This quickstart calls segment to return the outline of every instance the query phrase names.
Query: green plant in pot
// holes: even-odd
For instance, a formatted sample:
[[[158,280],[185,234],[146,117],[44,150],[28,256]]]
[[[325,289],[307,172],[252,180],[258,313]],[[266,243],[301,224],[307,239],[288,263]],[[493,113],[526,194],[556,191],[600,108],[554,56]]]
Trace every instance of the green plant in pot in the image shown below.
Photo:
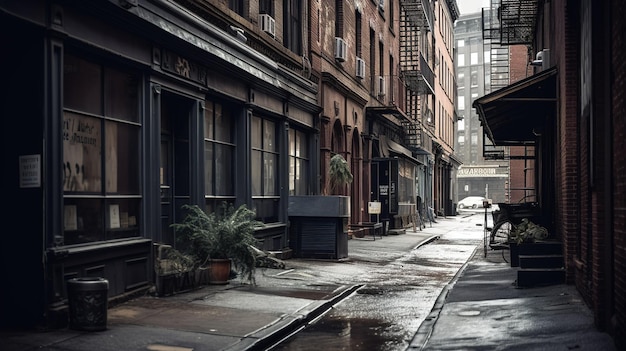
[[[256,265],[256,255],[252,248],[257,246],[257,240],[254,236],[254,228],[262,224],[255,220],[255,212],[242,205],[235,209],[233,205],[223,202],[220,213],[206,213],[198,205],[185,205],[181,208],[186,211],[186,215],[182,222],[171,224],[177,234],[177,240],[183,251],[193,256],[198,267],[206,266],[208,262],[211,266],[211,273],[213,277],[217,270],[216,262],[232,262],[234,270],[239,274],[241,278],[254,284],[254,276]],[[213,283],[228,283],[228,277],[219,279],[210,278]],[[227,270],[230,275],[230,265]]]
[[[526,218],[524,218],[520,224],[514,226],[512,230],[509,238],[518,244],[525,243],[531,243],[537,240],[543,240],[547,239],[549,235],[548,230],[544,227],[533,222]]]
[[[353,181],[353,176],[349,168],[347,161],[339,154],[336,154],[330,158],[329,177],[331,189],[331,193],[334,193],[340,190],[343,186],[348,184]]]

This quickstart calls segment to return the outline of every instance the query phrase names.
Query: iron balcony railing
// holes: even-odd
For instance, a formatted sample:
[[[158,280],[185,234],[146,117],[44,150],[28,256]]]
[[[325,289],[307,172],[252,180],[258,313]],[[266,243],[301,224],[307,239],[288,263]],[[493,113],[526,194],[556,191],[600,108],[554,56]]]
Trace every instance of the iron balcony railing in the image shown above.
[[[434,94],[434,74],[421,52],[420,54],[419,67],[402,67],[403,71],[402,74],[406,83],[407,88],[412,91],[424,94]]]

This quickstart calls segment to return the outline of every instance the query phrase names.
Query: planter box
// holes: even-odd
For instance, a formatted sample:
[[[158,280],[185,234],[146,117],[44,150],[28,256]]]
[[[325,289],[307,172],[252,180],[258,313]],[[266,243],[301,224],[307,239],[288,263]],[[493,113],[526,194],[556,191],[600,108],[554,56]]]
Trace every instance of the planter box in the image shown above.
[[[290,196],[288,210],[290,226],[290,247],[293,251],[295,257],[339,259],[348,257],[348,222],[350,215],[350,197],[346,196]]]

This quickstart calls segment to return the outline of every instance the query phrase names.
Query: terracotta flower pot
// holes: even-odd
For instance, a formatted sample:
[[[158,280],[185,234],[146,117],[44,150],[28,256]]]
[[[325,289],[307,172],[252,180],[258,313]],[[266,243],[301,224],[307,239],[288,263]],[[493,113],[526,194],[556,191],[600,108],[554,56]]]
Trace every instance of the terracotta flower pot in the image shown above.
[[[209,284],[219,285],[224,284],[228,284],[228,282],[231,270],[231,259],[210,259],[210,266],[211,268],[209,274]]]

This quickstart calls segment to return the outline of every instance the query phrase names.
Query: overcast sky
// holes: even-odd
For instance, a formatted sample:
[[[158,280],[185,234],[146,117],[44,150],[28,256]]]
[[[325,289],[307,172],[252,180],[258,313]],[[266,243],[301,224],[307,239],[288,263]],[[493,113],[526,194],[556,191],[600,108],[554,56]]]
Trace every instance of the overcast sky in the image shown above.
[[[463,15],[480,12],[483,7],[489,7],[490,0],[457,0],[457,4],[459,8],[460,14]]]

